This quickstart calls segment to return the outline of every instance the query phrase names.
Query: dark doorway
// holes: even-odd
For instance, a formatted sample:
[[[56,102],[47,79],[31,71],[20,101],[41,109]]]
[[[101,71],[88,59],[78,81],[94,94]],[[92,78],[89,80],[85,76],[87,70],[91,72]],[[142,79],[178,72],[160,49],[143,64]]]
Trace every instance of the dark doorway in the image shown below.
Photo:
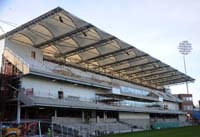
[[[63,99],[64,95],[63,96],[63,91],[58,91],[58,97],[59,99]]]

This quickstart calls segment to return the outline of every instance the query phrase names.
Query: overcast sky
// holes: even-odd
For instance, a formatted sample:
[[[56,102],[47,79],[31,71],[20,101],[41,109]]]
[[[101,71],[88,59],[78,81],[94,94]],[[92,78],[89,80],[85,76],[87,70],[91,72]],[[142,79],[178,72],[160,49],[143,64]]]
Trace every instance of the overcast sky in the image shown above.
[[[197,60],[200,60],[200,0],[0,0],[0,20],[12,22],[20,25],[58,6],[63,8],[71,13],[104,30],[116,36],[122,40],[155,57],[181,71],[184,72],[183,61],[182,55],[177,50],[180,41],[187,40],[192,43],[193,51],[186,57],[187,69],[188,75],[196,79],[195,83],[189,84],[189,92],[193,94],[193,98],[196,106],[198,100],[200,100],[200,62]],[[173,93],[186,93],[186,86],[183,84],[181,85],[171,87]],[[13,29],[13,27],[8,26],[0,22],[0,26],[6,31]]]

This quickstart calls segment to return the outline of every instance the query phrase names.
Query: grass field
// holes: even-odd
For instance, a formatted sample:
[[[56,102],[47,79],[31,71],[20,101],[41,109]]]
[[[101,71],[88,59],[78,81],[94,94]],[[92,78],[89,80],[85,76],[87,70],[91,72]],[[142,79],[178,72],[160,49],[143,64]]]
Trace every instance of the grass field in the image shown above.
[[[146,131],[131,133],[119,134],[103,136],[104,137],[200,137],[200,126],[193,126],[189,127],[185,127],[169,129],[156,130],[150,131]]]

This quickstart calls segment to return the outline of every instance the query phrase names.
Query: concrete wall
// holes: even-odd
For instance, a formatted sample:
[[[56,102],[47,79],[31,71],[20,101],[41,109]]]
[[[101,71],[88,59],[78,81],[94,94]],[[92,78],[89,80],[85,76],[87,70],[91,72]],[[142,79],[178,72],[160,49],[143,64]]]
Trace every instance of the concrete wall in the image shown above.
[[[24,74],[30,73],[29,72],[29,65],[25,62],[22,60],[21,59],[21,58],[17,56],[11,51],[7,49],[5,50],[4,51],[4,57],[11,63],[19,70]]]
[[[44,61],[43,60],[43,55],[41,50],[33,47],[32,46],[24,45],[14,42],[13,42],[9,40],[5,39],[5,49],[6,47],[8,48],[14,52],[20,57],[29,63],[32,63],[27,61],[30,59],[31,59],[31,53],[32,51],[36,52],[36,57],[35,59],[40,62]]]
[[[56,124],[65,125],[71,124],[82,123],[82,118],[78,118],[66,117],[52,117],[52,123]]]
[[[149,129],[150,127],[150,118],[149,114],[141,113],[131,113],[123,112],[119,112],[119,117],[120,121],[133,125],[134,125],[140,128]]]
[[[52,117],[52,122],[56,124],[60,124],[62,125],[69,124],[73,124],[84,123],[83,119],[81,118],[66,117]],[[111,119],[113,118],[106,119],[106,121],[102,118],[99,119],[95,118],[90,118],[89,121],[91,123],[112,123],[116,122],[116,119]]]
[[[48,97],[58,98],[58,91],[63,91],[64,95],[64,98],[66,98],[69,96],[81,97],[82,99],[86,99],[87,102],[87,99],[95,98],[95,93],[100,91],[98,90],[100,89],[96,89],[78,85],[75,85],[70,83],[53,81],[49,79],[46,79],[37,77],[29,76],[25,76],[27,77],[23,77],[21,81],[22,81],[22,88],[29,89],[33,88],[35,96]]]
[[[150,119],[150,118],[149,114],[141,113],[134,113],[120,112],[119,115],[119,119]]]

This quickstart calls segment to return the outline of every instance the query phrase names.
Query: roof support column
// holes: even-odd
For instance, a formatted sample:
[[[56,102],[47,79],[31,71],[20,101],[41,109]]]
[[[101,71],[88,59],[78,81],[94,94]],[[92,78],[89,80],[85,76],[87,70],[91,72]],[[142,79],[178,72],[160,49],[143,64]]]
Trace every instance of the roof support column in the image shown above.
[[[91,121],[92,123],[96,123],[97,121],[96,111],[95,110],[91,112],[91,118],[92,116]]]
[[[54,117],[57,117],[57,108],[55,108],[54,115]]]
[[[103,113],[104,122],[106,122],[107,118],[107,112],[105,110]]]
[[[17,105],[17,124],[20,124],[21,120],[21,108],[19,99],[18,98]]]
[[[82,121],[84,124],[85,120],[85,114],[83,109],[82,111]]]

